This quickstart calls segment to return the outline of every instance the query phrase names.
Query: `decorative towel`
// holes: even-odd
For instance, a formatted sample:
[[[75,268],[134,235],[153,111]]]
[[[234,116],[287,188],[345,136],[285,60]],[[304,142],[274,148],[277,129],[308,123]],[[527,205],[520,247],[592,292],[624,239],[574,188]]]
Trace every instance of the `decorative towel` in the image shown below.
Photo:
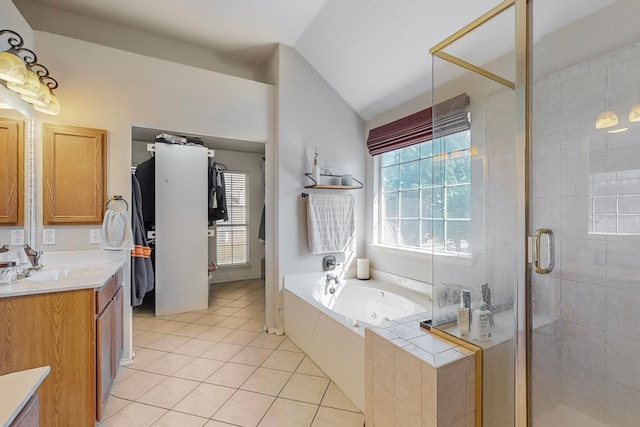
[[[319,195],[309,194],[307,205],[308,227],[308,244],[310,252],[316,254],[321,253],[342,252],[348,249],[350,245],[355,245],[355,198],[351,195]]]
[[[110,250],[130,250],[134,249],[131,226],[127,217],[127,211],[120,211],[106,210],[101,231],[101,249]]]

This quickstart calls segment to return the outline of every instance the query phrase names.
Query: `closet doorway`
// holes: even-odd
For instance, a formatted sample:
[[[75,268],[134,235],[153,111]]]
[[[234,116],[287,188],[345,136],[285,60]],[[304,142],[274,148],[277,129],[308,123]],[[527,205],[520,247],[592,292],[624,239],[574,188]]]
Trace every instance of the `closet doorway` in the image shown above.
[[[132,127],[131,172],[134,176],[138,167],[149,169],[149,164],[161,159],[153,159],[155,144],[171,144],[174,152],[182,151],[199,154],[206,151],[209,155],[202,200],[197,195],[193,207],[188,204],[173,206],[176,210],[176,220],[165,217],[162,223],[180,238],[181,227],[187,227],[191,214],[198,225],[204,211],[206,224],[190,238],[189,243],[181,242],[180,247],[161,248],[155,245],[168,245],[167,240],[162,239],[152,212],[162,198],[163,185],[156,185],[155,192],[144,191],[145,183],[141,182],[144,225],[151,252],[150,263],[154,273],[153,290],[144,292],[145,286],[149,289],[149,283],[144,284],[136,283],[137,276],[132,273],[131,286],[143,293],[145,302],[149,299],[154,299],[156,316],[206,308],[208,303],[208,289],[217,283],[239,280],[264,279],[265,253],[264,236],[265,166],[265,143],[235,140],[157,128]],[[201,307],[187,309],[186,305],[173,302],[185,292],[192,292]],[[193,171],[186,165],[180,164],[175,179],[184,174],[192,175]],[[188,182],[183,182],[184,193],[194,193]],[[184,137],[188,143],[182,147],[178,147],[182,143]],[[197,182],[199,194],[202,182]],[[212,195],[212,186],[218,188]],[[195,167],[203,168],[199,161]],[[196,274],[186,274],[194,269]],[[207,289],[206,294],[202,294],[201,289]],[[167,138],[159,138],[163,133]],[[199,289],[193,292],[192,286]]]

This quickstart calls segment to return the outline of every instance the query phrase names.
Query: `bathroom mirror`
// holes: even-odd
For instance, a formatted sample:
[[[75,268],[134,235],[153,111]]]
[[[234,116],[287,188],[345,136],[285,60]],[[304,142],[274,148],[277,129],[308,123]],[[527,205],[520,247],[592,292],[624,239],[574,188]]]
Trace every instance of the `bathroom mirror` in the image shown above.
[[[18,191],[22,195],[16,200],[20,200],[20,205],[16,207],[18,220],[0,222],[0,246],[12,244],[12,230],[23,230],[22,239],[18,242],[32,244],[30,236],[35,233],[29,233],[35,221],[32,202],[35,196],[35,186],[30,178],[36,172],[32,170],[33,163],[31,158],[33,143],[32,121],[33,113],[32,106],[20,99],[17,95],[0,84],[0,99],[11,107],[0,109],[0,117],[10,122],[19,123],[18,130],[22,142],[18,153],[14,148],[8,151],[7,146],[3,147],[4,151],[1,157],[2,167],[5,171],[9,170],[10,163],[16,160],[15,156],[18,156],[18,170],[20,176],[16,177]],[[15,163],[12,168],[16,167]]]

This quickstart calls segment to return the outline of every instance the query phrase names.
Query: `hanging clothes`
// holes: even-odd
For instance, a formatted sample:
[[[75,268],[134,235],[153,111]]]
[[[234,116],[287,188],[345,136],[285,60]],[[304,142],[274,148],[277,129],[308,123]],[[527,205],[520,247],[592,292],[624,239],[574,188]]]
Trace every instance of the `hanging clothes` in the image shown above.
[[[155,229],[155,157],[151,157],[151,158],[138,165],[135,172],[135,176],[139,184],[142,199],[141,207],[143,218],[144,227],[148,230],[152,230]]]
[[[208,169],[209,179],[208,177],[209,187],[208,201],[209,213],[208,218],[210,227],[215,221],[219,220],[228,221],[228,216],[226,200],[226,192],[224,178],[224,171],[227,168],[223,165],[217,164],[213,159],[209,159],[209,165]]]
[[[151,249],[148,244],[146,237],[146,232],[143,219],[141,191],[139,183],[135,175],[132,175],[132,194],[131,198],[132,204],[132,228],[134,248],[131,252],[131,306],[138,306],[142,304],[145,294],[154,289],[154,270],[151,258]]]

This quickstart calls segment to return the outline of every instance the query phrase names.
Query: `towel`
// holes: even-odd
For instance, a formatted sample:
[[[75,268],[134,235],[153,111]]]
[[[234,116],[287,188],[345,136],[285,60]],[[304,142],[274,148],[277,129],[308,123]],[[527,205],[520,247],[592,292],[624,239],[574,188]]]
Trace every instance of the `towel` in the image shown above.
[[[347,250],[350,246],[355,244],[355,198],[351,195],[319,195],[309,194],[307,205],[308,227],[308,244],[310,252],[316,254],[320,253],[341,252]]]
[[[134,249],[131,226],[127,217],[127,211],[120,211],[106,210],[101,231],[101,249],[110,250],[130,250]]]

